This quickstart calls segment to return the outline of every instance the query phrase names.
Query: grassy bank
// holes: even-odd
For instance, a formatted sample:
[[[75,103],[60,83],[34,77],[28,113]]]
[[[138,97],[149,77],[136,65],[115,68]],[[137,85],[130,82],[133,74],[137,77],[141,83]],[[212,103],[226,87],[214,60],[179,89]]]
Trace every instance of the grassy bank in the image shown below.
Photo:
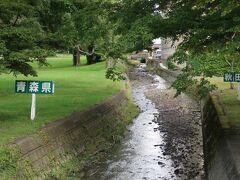
[[[223,77],[215,77],[210,79],[211,83],[212,83],[217,85],[218,89],[217,91],[212,93],[211,96],[213,100],[219,116],[221,122],[222,128],[227,129],[240,129],[240,113],[239,109],[240,105],[240,100],[237,99],[237,90],[238,84],[234,82],[234,89],[230,89],[230,84],[223,81]],[[199,96],[198,96],[196,87],[192,87],[188,89],[186,93],[195,99],[198,99]],[[170,72],[165,74],[163,72],[166,70],[162,70],[160,68],[157,72],[158,74],[170,82],[174,80],[174,77],[172,80],[171,77]],[[152,67],[154,67],[154,63],[153,61],[149,61],[148,68],[150,70],[156,70]]]
[[[221,124],[224,129],[240,129],[240,113],[239,109],[240,105],[240,100],[237,99],[237,90],[238,84],[234,82],[234,89],[230,89],[229,87],[230,87],[229,83],[223,82],[223,78],[219,76],[219,78],[216,77],[211,79],[211,82],[217,85],[218,89],[217,93],[213,93],[212,96],[213,99],[217,110],[220,117]]]
[[[88,66],[84,65],[86,61],[85,57],[82,57],[81,60],[83,65],[79,67],[73,67],[72,65],[71,56],[60,56],[62,57],[50,58],[48,60],[50,66],[46,67],[36,67],[38,72],[38,77],[29,77],[19,76],[16,78],[11,75],[0,75],[0,138],[0,145],[7,143],[20,136],[31,133],[46,123],[56,120],[69,114],[74,111],[78,111],[83,110],[93,105],[102,101],[120,90],[120,83],[105,79],[105,62],[100,63]],[[17,80],[51,80],[55,82],[55,95],[37,95],[37,106],[36,119],[32,122],[30,119],[31,94],[16,94],[14,90],[15,82]]]
[[[94,167],[100,162],[104,162],[109,154],[111,154],[114,147],[116,147],[121,141],[124,136],[126,129],[127,125],[132,122],[133,119],[138,115],[139,111],[135,105],[130,98],[123,104],[116,109],[116,115],[111,119],[103,120],[102,128],[98,129],[99,133],[97,137],[95,137],[93,141],[86,144],[86,148],[84,152],[74,157],[69,161],[63,164],[58,168],[56,170],[52,169],[48,175],[50,177],[54,179],[64,179],[68,177],[72,179],[89,179],[85,177],[90,172],[87,172]]]

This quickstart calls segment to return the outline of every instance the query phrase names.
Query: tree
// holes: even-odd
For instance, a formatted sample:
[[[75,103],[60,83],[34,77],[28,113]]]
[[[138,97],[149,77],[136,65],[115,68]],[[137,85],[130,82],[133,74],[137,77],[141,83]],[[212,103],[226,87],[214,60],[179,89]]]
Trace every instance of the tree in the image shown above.
[[[49,53],[40,46],[39,45],[40,40],[43,38],[43,31],[41,25],[39,24],[37,15],[35,13],[35,9],[39,2],[32,3],[26,0],[19,1],[15,2],[8,0],[0,2],[0,73],[11,73],[15,74],[21,73],[25,75],[31,75],[36,76],[36,71],[31,67],[30,62],[36,61],[42,64],[46,64],[45,58]]]
[[[106,20],[106,14],[102,5],[102,1],[95,0],[85,1],[79,1],[73,0],[74,10],[72,14],[72,19],[74,23],[77,33],[78,39],[75,43],[74,48],[75,55],[78,56],[81,54],[85,54],[87,57],[87,64],[91,64],[100,61],[101,55],[103,54],[103,50],[102,48],[105,42],[104,42],[107,38],[109,32],[108,23]],[[79,54],[76,53],[81,53]]]
[[[112,1],[107,1],[93,0],[89,1],[67,0],[48,0],[50,1],[40,0],[33,1],[25,0],[20,0],[14,3],[9,0],[0,3],[0,34],[0,72],[11,73],[12,71],[15,75],[19,73],[36,76],[37,74],[30,64],[34,61],[47,65],[46,58],[49,54],[49,51],[70,50],[73,52],[73,65],[78,66],[80,63],[80,55],[83,54],[87,55],[88,64],[91,64],[100,61],[102,56],[109,57],[115,48],[110,47],[114,36],[113,29],[108,18],[109,12],[106,10],[111,7]]]
[[[154,1],[150,1],[122,0],[124,1],[119,1],[114,4],[114,7],[112,13],[112,19],[114,19],[116,23],[116,29],[115,33],[119,36],[120,36],[119,41],[116,43],[120,43],[122,47],[126,47],[122,50],[125,52],[140,51],[138,50],[148,49],[152,43],[154,36],[152,29],[153,19],[154,21],[153,15],[155,8],[155,3]]]
[[[236,1],[210,1],[207,0],[203,1],[196,1],[192,2],[186,1],[173,1],[172,5],[168,4],[171,10],[167,14],[168,18],[164,19],[170,23],[170,27],[174,27],[172,33],[176,33],[173,38],[183,37],[183,41],[180,45],[175,55],[171,58],[173,61],[180,62],[187,61],[187,66],[183,71],[184,75],[179,77],[177,81],[172,85],[178,89],[178,95],[181,91],[185,91],[190,84],[185,83],[183,82],[193,81],[197,83],[194,79],[195,76],[201,76],[199,90],[204,96],[208,90],[212,90],[213,86],[209,84],[206,80],[207,77],[218,76],[222,76],[224,71],[229,71],[240,70],[239,64],[240,60],[239,56],[240,50],[240,46],[239,42],[240,38],[239,34],[240,26],[239,12],[240,8],[240,3]],[[178,81],[183,83],[185,86],[180,91]],[[180,25],[182,20],[184,23],[184,27]],[[184,56],[177,56],[184,53]],[[207,91],[202,91],[203,88]]]
[[[239,69],[240,35],[240,20],[239,16],[240,10],[240,2],[233,0],[212,1],[208,0],[198,0],[194,1],[184,0],[151,0],[147,1],[129,0],[123,0],[118,3],[119,7],[123,10],[116,13],[119,18],[118,20],[120,25],[127,28],[119,28],[121,32],[131,37],[134,41],[136,44],[130,49],[138,49],[140,46],[135,42],[139,42],[138,38],[132,38],[137,35],[141,36],[141,41],[147,44],[149,42],[144,37],[148,36],[154,38],[160,37],[167,38],[171,38],[173,41],[182,39],[182,41],[178,47],[176,52],[170,60],[180,63],[186,62],[187,66],[183,69],[183,73],[179,77],[173,85],[177,90],[177,94],[179,94],[193,84],[197,84],[196,76],[201,76],[199,87],[199,91],[204,95],[208,90],[212,90],[214,86],[210,85],[206,79],[215,75],[222,75],[224,71],[234,68]],[[138,27],[136,31],[134,27]],[[145,33],[147,35],[139,35]],[[131,15],[132,12],[135,16]],[[142,21],[143,23],[138,23]]]
[[[72,7],[70,1],[66,0],[51,0],[47,1],[43,0],[37,0],[33,1],[27,0],[21,0],[14,2],[7,0],[0,3],[0,73],[8,73],[30,75],[36,76],[37,74],[31,65],[31,63],[35,61],[41,64],[47,65],[46,57],[52,54],[53,51],[69,48],[74,43],[76,35],[75,36],[74,26],[71,20],[71,15]]]
[[[56,50],[62,50],[66,51],[67,50],[71,50],[73,54],[73,65],[76,66],[80,65],[80,55],[79,51],[77,47],[75,47],[79,40],[80,35],[78,33],[78,29],[75,25],[75,23],[73,20],[73,14],[76,13],[76,9],[74,5],[71,0],[51,0],[47,1],[42,1],[41,5],[38,9],[39,16],[40,22],[42,26],[45,31],[46,32],[45,37],[42,41],[42,43],[46,47]]]

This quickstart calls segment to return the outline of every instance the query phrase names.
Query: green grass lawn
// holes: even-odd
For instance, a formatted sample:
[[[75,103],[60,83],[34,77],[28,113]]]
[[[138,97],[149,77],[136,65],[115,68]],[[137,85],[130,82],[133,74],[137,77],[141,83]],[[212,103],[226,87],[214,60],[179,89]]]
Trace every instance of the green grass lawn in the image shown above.
[[[25,77],[20,75],[16,78],[11,75],[0,75],[0,145],[11,141],[20,136],[31,133],[44,124],[66,116],[75,111],[83,110],[93,105],[102,101],[120,90],[120,83],[105,79],[105,62],[98,63],[90,66],[84,65],[86,62],[86,57],[81,57],[81,62],[83,65],[79,67],[73,67],[72,65],[71,56],[60,56],[62,57],[47,58],[50,66],[41,68],[34,65],[37,69],[38,73],[38,77]],[[31,94],[15,94],[15,80],[51,80],[55,82],[55,93],[52,95],[37,95],[36,117],[34,121],[30,121]]]
[[[220,119],[221,121],[222,127],[226,129],[231,128],[235,128],[240,129],[240,100],[237,99],[237,90],[238,84],[236,83],[234,83],[234,89],[230,89],[229,87],[230,87],[229,83],[223,82],[223,78],[218,78],[216,77],[211,79],[211,82],[217,85],[218,87],[218,98],[214,97],[214,94],[213,96],[214,102],[218,104],[216,105],[219,106],[218,110],[218,111],[222,111],[219,108],[222,108],[223,110],[224,115],[221,115]]]

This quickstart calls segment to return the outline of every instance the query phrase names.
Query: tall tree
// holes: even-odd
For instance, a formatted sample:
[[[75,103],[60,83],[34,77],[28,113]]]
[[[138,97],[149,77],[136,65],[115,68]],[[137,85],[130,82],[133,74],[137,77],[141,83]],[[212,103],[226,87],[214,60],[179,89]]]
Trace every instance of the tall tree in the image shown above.
[[[71,0],[51,0],[47,1],[42,1],[41,6],[40,5],[38,11],[40,15],[39,18],[42,26],[46,33],[45,32],[45,37],[42,41],[42,43],[46,47],[57,50],[64,50],[64,51],[68,50],[72,51],[73,55],[73,65],[76,66],[80,65],[80,53],[75,47],[79,40],[78,28],[75,26],[75,22],[73,20],[73,14],[76,13],[76,9],[73,4]]]
[[[104,47],[106,43],[107,41],[108,43],[109,33],[111,28],[107,20],[107,13],[105,8],[104,5],[105,2],[99,0],[79,1],[74,0],[73,2],[75,9],[74,13],[73,14],[73,19],[78,35],[78,41],[75,45],[75,52],[80,51],[80,53],[85,54],[87,57],[87,63],[90,64],[94,63],[100,60],[100,56],[104,54]]]
[[[182,37],[183,41],[178,48],[178,49],[172,60],[180,63],[184,61],[188,63],[185,69],[183,69],[183,73],[173,85],[178,89],[178,95],[181,91],[185,91],[192,82],[196,83],[195,76],[202,76],[200,83],[199,92],[203,95],[214,87],[206,80],[207,77],[218,76],[222,76],[224,71],[229,71],[240,70],[240,33],[240,21],[239,17],[240,13],[240,3],[234,0],[212,1],[207,0],[203,1],[198,1],[172,1],[172,3],[168,3],[168,9],[172,9],[165,13],[168,18],[163,20],[168,22],[173,29],[171,33],[173,33],[175,38]]]
[[[51,0],[47,1],[43,0],[37,0],[33,1],[27,0],[19,0],[15,2],[10,0],[0,1],[0,69],[0,73],[5,73],[24,74],[25,76],[30,75],[36,76],[37,74],[31,65],[31,62],[36,61],[41,64],[47,64],[46,57],[51,54],[51,50],[62,49],[66,49],[71,44],[73,40],[72,36],[74,27],[69,19],[71,11],[71,3],[67,0]],[[71,29],[71,31],[67,30]]]
[[[39,2],[31,3],[30,1],[24,0],[14,2],[9,0],[0,2],[0,73],[15,73],[13,74],[21,73],[25,75],[36,75],[35,70],[30,66],[29,62],[37,61],[42,64],[45,64],[45,58],[49,53],[39,46],[39,40],[43,38],[43,30],[40,24],[39,24],[35,9]]]
[[[177,94],[187,89],[191,85],[197,83],[195,76],[201,76],[199,91],[202,95],[209,90],[213,89],[214,86],[210,85],[206,78],[215,75],[223,75],[223,72],[227,70],[231,71],[234,68],[239,70],[240,59],[239,55],[240,49],[240,17],[240,2],[235,0],[224,0],[220,1],[204,0],[188,1],[190,0],[151,0],[145,1],[131,0],[123,0],[118,2],[119,8],[123,10],[117,12],[121,26],[125,25],[126,28],[119,28],[121,32],[129,35],[130,39],[134,39],[133,49],[139,49],[139,39],[140,39],[140,44],[148,43],[145,37],[152,37],[154,38],[161,37],[165,38],[170,37],[173,41],[181,38],[182,42],[178,47],[176,52],[170,60],[180,63],[186,62],[187,66],[183,70],[182,74],[173,85],[177,90]],[[137,36],[139,34],[140,38],[133,38]],[[130,16],[132,12],[134,15]],[[146,35],[140,35],[146,33]]]

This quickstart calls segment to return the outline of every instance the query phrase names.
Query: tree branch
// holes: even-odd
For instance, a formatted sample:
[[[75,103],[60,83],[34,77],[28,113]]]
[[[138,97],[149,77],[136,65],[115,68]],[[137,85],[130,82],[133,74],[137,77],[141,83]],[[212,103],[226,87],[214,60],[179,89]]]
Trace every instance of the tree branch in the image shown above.
[[[226,59],[227,64],[231,67],[232,64],[227,60]]]
[[[235,38],[236,33],[235,31],[233,35],[231,38],[233,41],[234,36]]]
[[[77,46],[79,52],[82,53],[86,54],[86,55],[90,56],[94,54],[94,48],[93,51],[91,53],[81,50],[79,46]]]
[[[15,26],[17,22],[20,17],[20,15],[18,14],[13,24],[13,26]]]

